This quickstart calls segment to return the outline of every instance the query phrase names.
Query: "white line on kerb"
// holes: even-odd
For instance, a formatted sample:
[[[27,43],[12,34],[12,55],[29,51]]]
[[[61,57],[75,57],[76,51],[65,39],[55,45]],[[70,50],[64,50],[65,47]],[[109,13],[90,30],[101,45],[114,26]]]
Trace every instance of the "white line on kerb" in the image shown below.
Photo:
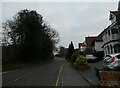
[[[56,86],[58,86],[58,84],[61,72],[62,68],[62,64],[59,71],[59,72],[56,83]]]

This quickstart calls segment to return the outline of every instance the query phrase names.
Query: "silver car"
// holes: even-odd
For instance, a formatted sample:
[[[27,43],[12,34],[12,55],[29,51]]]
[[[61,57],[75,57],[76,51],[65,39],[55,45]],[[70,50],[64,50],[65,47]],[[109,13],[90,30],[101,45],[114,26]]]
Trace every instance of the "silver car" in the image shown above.
[[[119,68],[120,66],[120,53],[115,53],[117,54],[106,55],[106,56],[103,61],[103,65],[105,69],[106,68],[112,69]]]

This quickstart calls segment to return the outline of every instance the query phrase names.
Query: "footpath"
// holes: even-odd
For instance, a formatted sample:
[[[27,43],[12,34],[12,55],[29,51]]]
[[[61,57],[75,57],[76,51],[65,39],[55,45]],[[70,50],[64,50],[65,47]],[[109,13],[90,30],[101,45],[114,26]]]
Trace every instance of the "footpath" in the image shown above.
[[[71,63],[70,63],[65,60],[62,66],[63,66],[62,72],[63,76],[62,74],[62,81],[63,79],[62,83],[63,81],[63,86],[78,86],[91,88],[91,85],[80,73],[71,66]]]

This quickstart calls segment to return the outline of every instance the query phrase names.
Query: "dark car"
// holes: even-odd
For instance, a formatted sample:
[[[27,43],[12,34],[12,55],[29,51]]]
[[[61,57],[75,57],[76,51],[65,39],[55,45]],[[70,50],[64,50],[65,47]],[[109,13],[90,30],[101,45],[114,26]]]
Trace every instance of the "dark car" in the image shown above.
[[[94,56],[91,54],[87,55],[86,56],[87,62],[89,63],[93,63],[98,62],[98,58]]]

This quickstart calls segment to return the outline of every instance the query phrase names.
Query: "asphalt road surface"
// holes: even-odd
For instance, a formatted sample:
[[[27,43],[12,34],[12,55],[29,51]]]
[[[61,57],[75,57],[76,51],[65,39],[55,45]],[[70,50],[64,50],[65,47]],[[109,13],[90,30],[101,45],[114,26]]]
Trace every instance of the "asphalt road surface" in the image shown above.
[[[76,70],[71,67],[70,63],[69,63],[63,58],[61,58],[55,57],[55,60],[52,62],[48,64],[42,65],[42,66],[40,65],[29,67],[17,70],[5,72],[2,75],[2,86],[90,86],[90,85]]]

